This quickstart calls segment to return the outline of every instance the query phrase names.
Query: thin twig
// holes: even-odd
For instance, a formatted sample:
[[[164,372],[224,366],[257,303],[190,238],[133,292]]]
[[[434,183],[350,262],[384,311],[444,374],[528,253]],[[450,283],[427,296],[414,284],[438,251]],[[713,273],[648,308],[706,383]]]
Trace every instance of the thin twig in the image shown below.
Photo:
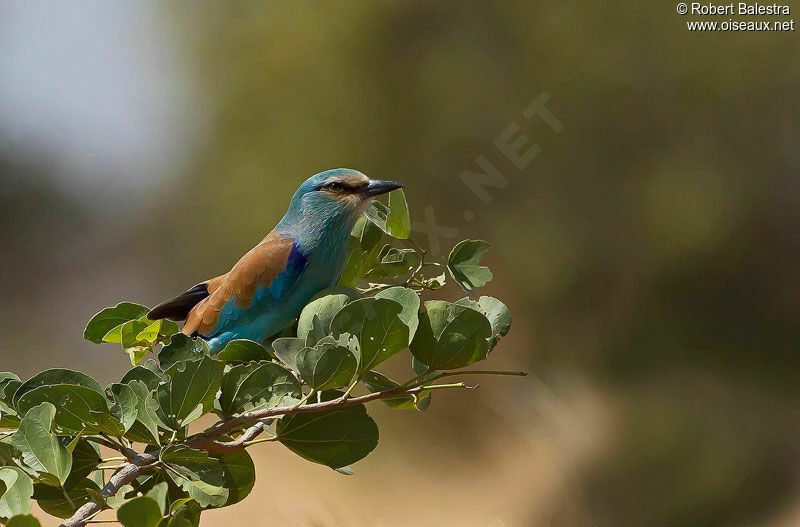
[[[252,441],[263,432],[264,422],[259,422],[249,428],[240,436],[232,441],[225,442],[213,440],[206,435],[201,434],[193,437],[186,443],[193,448],[204,450],[212,454],[223,454],[237,451],[245,448],[247,443]]]
[[[339,398],[319,403],[310,403],[300,406],[279,407],[267,408],[243,414],[207,431],[203,435],[209,439],[213,439],[232,430],[239,428],[257,420],[284,415],[293,414],[318,412],[336,408],[340,408],[358,405],[381,399],[403,395],[412,395],[424,391],[422,387],[405,388],[399,385],[399,387],[388,390],[345,399]]]
[[[121,444],[117,443],[105,434],[101,434],[102,437],[96,436],[86,436],[87,441],[88,440],[120,452],[129,460],[133,459],[137,455],[136,451]]]
[[[106,463],[106,462],[121,461],[126,461],[129,459],[125,457],[121,457],[117,456],[119,457],[110,457],[101,459],[101,462]]]
[[[421,386],[420,388],[425,391],[441,389],[475,389],[479,386],[471,386],[464,383],[454,383],[452,384],[447,384],[431,385]]]

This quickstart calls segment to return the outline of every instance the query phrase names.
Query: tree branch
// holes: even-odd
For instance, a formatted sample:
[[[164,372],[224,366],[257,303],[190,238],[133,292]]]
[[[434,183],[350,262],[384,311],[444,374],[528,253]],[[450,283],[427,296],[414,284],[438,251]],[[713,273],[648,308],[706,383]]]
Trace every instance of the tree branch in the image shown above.
[[[154,465],[158,462],[158,452],[147,453],[139,454],[132,460],[124,465],[116,472],[111,477],[99,494],[104,498],[108,498],[113,496],[124,486],[136,479],[143,472]],[[94,501],[90,501],[77,509],[71,518],[63,522],[60,527],[84,527],[88,519],[102,510],[102,506]]]
[[[244,433],[233,441],[224,442],[220,441],[216,441],[203,434],[194,436],[187,441],[187,444],[193,448],[206,451],[211,454],[224,454],[237,451],[246,447],[245,443],[254,439],[262,433],[264,424],[263,422],[259,422],[244,431]]]
[[[245,449],[247,443],[262,433],[265,419],[284,415],[319,412],[331,409],[349,407],[377,400],[405,395],[411,395],[432,389],[473,388],[462,383],[427,386],[401,386],[388,390],[350,398],[339,398],[324,402],[269,408],[246,413],[215,426],[203,433],[192,436],[183,442],[188,446],[214,454],[223,454]],[[159,460],[160,450],[136,455],[128,462],[121,465],[118,471],[113,474],[99,494],[104,498],[112,497],[124,486],[136,479],[145,471],[153,467]],[[77,509],[71,518],[62,523],[59,527],[85,527],[87,521],[103,509],[100,504],[90,501]],[[247,426],[253,422],[257,422],[245,430],[243,434],[231,441],[219,441],[215,439],[233,430]],[[460,374],[471,374],[527,375],[523,372],[511,372],[465,371]],[[88,438],[106,446],[116,445],[112,448],[119,449],[118,444],[95,437]],[[134,451],[126,448],[126,456]],[[450,376],[448,373],[440,376]]]
[[[385,398],[395,397],[399,395],[410,395],[422,392],[422,387],[406,388],[402,386],[393,389],[345,399],[339,398],[319,403],[308,403],[301,406],[296,405],[268,408],[246,413],[225,422],[201,434],[210,440],[228,432],[262,419],[284,415],[318,412],[337,408],[341,408],[358,405]]]

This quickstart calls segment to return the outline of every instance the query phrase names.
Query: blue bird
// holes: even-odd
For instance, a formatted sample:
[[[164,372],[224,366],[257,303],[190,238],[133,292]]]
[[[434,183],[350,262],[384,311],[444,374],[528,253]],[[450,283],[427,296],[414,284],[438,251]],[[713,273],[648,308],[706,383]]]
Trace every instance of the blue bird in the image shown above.
[[[178,321],[185,320],[182,333],[206,339],[212,353],[219,352],[233,339],[247,339],[259,342],[280,332],[291,324],[315,293],[336,284],[346,262],[350,233],[357,219],[367,208],[372,198],[404,186],[394,181],[372,180],[360,172],[349,169],[333,169],[316,174],[302,183],[292,198],[287,212],[276,226],[260,243],[241,258],[228,273],[198,284],[175,298],[162,303],[149,312],[148,318],[152,320],[167,318]]]

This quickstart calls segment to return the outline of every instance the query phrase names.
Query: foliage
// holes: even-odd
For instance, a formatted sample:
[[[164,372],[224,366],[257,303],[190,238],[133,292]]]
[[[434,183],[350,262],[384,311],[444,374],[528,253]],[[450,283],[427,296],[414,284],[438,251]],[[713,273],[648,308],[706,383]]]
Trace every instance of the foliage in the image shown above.
[[[216,356],[210,356],[205,341],[182,334],[175,322],[147,320],[147,307],[127,301],[102,310],[89,321],[83,336],[92,343],[118,343],[134,366],[117,382],[105,387],[87,374],[67,369],[48,369],[23,382],[13,373],[0,373],[0,458],[0,522],[13,527],[39,525],[29,514],[33,498],[48,514],[67,519],[66,525],[80,525],[105,509],[117,509],[117,520],[126,527],[197,526],[202,510],[228,506],[245,498],[255,483],[255,467],[246,448],[262,442],[278,442],[305,459],[351,475],[350,465],[366,457],[379,443],[378,425],[367,412],[366,403],[381,400],[394,409],[427,410],[434,390],[468,388],[465,383],[435,384],[439,378],[465,374],[522,374],[517,372],[459,370],[484,359],[510,329],[510,310],[499,300],[489,297],[420,301],[420,295],[444,286],[444,267],[468,294],[490,281],[492,274],[480,261],[490,245],[469,239],[455,246],[446,264],[428,261],[426,253],[411,239],[408,209],[402,190],[391,193],[388,206],[375,201],[353,229],[348,260],[338,286],[316,295],[300,313],[295,332],[267,343],[235,340]],[[375,369],[408,348],[409,379],[401,384]],[[212,413],[220,420],[210,426],[190,431],[190,425]],[[100,447],[117,451],[121,456],[102,459]]]

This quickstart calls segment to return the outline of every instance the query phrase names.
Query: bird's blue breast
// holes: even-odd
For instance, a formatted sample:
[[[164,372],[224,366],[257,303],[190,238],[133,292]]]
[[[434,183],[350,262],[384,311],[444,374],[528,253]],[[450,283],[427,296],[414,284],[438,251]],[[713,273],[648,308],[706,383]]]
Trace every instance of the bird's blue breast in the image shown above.
[[[284,270],[275,278],[269,286],[257,288],[250,306],[245,309],[239,308],[234,298],[227,302],[212,333],[203,337],[208,341],[212,354],[220,351],[233,339],[246,339],[259,342],[281,331],[290,325],[314,294],[336,283],[342,270],[347,252],[347,243],[339,240],[328,240],[338,242],[315,247],[311,250],[304,248],[299,240],[295,239]]]

